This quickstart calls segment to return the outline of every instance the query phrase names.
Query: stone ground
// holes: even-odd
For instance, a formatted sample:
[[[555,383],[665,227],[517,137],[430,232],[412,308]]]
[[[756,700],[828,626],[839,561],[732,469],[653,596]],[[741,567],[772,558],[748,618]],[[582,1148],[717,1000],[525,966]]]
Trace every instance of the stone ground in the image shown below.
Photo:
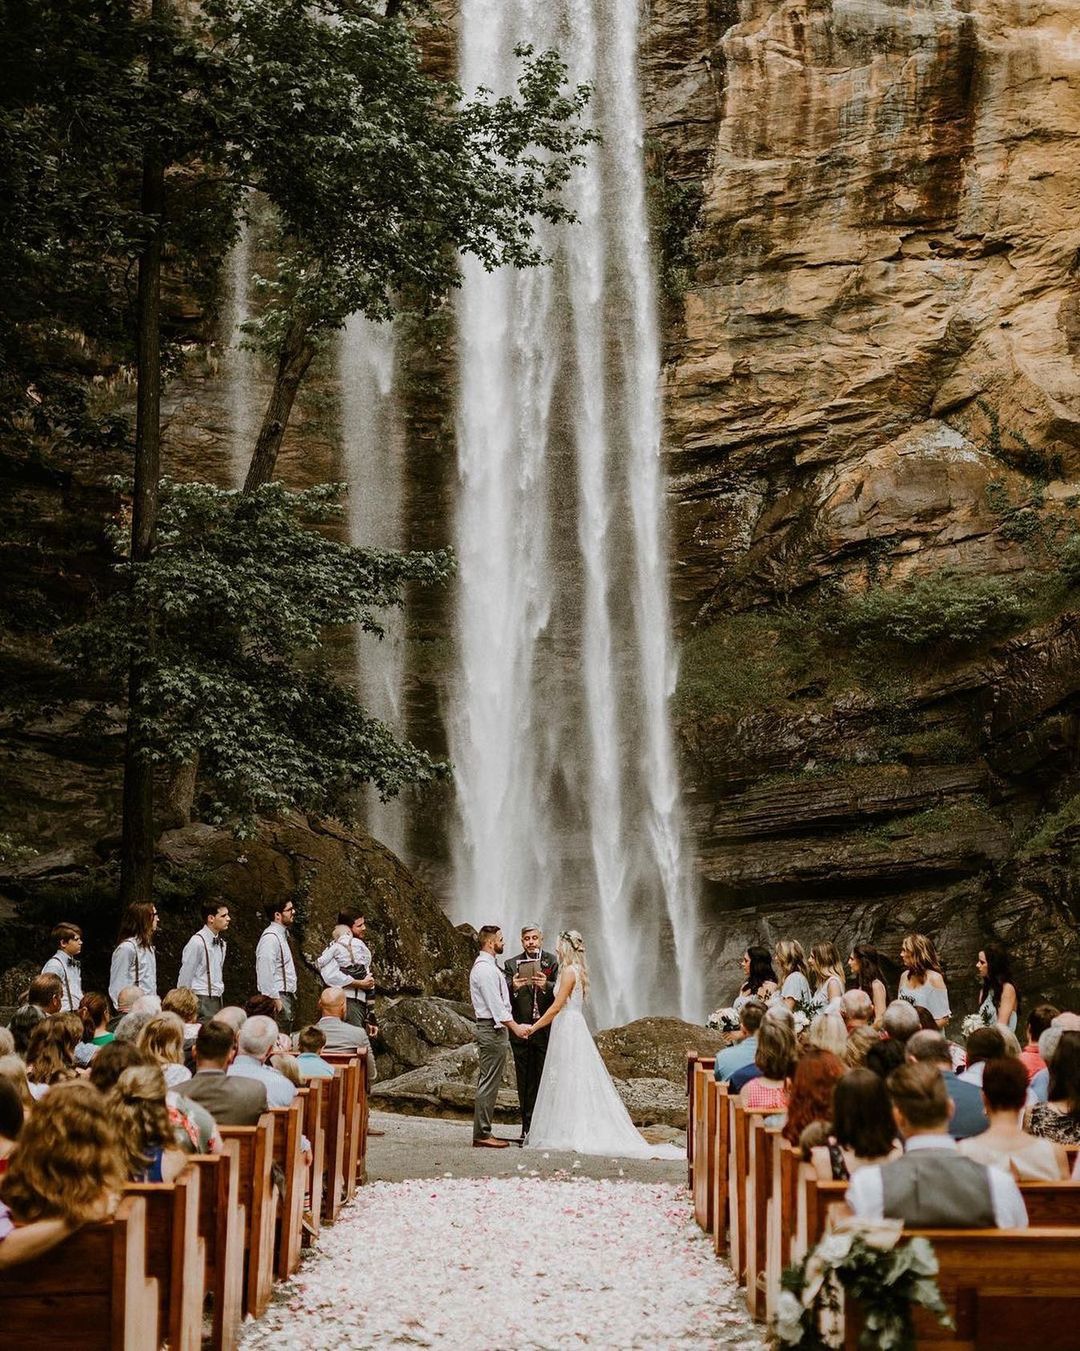
[[[372,1123],[387,1133],[369,1142],[369,1182],[304,1263],[295,1279],[279,1288],[265,1317],[245,1327],[241,1351],[349,1351],[353,1348],[440,1347],[452,1351],[553,1351],[573,1347],[634,1351],[638,1348],[744,1348],[759,1351],[763,1344],[729,1272],[692,1220],[682,1162],[595,1159],[583,1156],[471,1149],[471,1123],[378,1114]]]

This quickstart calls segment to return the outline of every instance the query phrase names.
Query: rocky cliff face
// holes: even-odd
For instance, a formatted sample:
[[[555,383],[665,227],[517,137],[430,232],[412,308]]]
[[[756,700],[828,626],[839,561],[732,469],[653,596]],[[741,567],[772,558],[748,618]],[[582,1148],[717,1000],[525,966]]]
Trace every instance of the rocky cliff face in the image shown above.
[[[734,982],[737,952],[752,934],[877,938],[891,951],[906,926],[937,933],[962,969],[994,932],[1018,948],[1026,989],[1063,994],[1078,972],[1073,885],[1079,672],[1072,582],[1057,582],[1080,491],[1080,366],[1078,352],[1080,209],[1074,130],[1080,118],[1080,32],[1071,5],[1000,0],[815,0],[660,0],[651,8],[643,57],[657,172],[698,206],[680,250],[689,261],[684,292],[669,299],[666,377],[667,437],[676,507],[676,587],[688,636],[680,716],[696,786],[694,816],[719,990]],[[939,608],[973,576],[1055,591],[1010,629],[1003,642],[937,643],[932,662],[885,647],[869,663],[857,644],[818,639],[824,600],[895,588],[911,577],[937,579]]]

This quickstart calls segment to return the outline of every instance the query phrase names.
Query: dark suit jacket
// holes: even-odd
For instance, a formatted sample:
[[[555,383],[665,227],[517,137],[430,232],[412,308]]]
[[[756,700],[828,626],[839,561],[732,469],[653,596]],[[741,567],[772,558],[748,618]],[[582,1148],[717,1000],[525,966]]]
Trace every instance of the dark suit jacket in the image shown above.
[[[522,951],[516,956],[505,961],[504,967],[512,1010],[516,1021],[530,1024],[533,1020],[533,1005],[532,990],[528,987],[515,991],[512,983],[519,963],[531,959]],[[558,973],[558,962],[554,954],[542,950],[539,958],[546,983],[543,990],[537,990],[537,1016],[542,1016],[551,1006],[554,1001],[554,988]]]
[[[183,1094],[206,1108],[220,1126],[248,1126],[257,1124],[260,1116],[267,1111],[267,1094],[265,1084],[255,1079],[227,1075],[222,1071],[200,1071],[183,1084]]]

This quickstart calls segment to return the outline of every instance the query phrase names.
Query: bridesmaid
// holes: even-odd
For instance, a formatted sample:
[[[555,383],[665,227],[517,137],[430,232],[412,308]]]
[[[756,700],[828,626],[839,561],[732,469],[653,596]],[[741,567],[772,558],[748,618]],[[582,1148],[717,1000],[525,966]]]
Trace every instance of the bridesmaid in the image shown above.
[[[942,1031],[950,1020],[951,1014],[948,994],[939,957],[931,940],[923,934],[909,933],[903,939],[900,956],[904,969],[900,979],[898,996],[927,1010]]]
[[[780,1002],[793,1012],[799,1004],[808,1005],[812,1002],[812,993],[807,974],[807,965],[804,951],[797,940],[779,940],[775,946],[774,961],[782,983],[780,990],[772,996],[770,1002]]]
[[[848,968],[855,980],[855,987],[870,995],[874,1008],[874,1026],[880,1028],[888,1002],[888,993],[881,967],[880,957],[876,947],[868,944],[856,944],[853,948],[848,960]]]
[[[751,998],[767,999],[771,992],[778,984],[769,950],[761,946],[752,946],[747,948],[741,960],[741,966],[744,976],[744,982],[732,1006],[737,1011]]]
[[[1015,1031],[1017,1021],[1018,993],[1011,972],[1009,955],[1004,946],[997,942],[990,942],[979,952],[975,970],[982,980],[978,1013],[989,1023],[1004,1026],[1010,1031]]]
[[[845,991],[845,981],[843,968],[836,945],[831,942],[823,942],[812,945],[808,959],[809,974],[815,983],[812,999],[814,1007],[825,1012],[835,1007]]]

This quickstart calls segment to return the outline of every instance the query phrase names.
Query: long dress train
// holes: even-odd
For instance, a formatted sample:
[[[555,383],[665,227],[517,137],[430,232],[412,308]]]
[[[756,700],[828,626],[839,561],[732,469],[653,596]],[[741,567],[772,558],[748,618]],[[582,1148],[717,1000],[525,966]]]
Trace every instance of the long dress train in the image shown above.
[[[567,1002],[553,1020],[544,1068],[525,1148],[569,1151],[610,1157],[685,1159],[685,1150],[670,1144],[650,1145],[636,1129],[608,1073],[584,1018],[582,988],[577,982]]]

